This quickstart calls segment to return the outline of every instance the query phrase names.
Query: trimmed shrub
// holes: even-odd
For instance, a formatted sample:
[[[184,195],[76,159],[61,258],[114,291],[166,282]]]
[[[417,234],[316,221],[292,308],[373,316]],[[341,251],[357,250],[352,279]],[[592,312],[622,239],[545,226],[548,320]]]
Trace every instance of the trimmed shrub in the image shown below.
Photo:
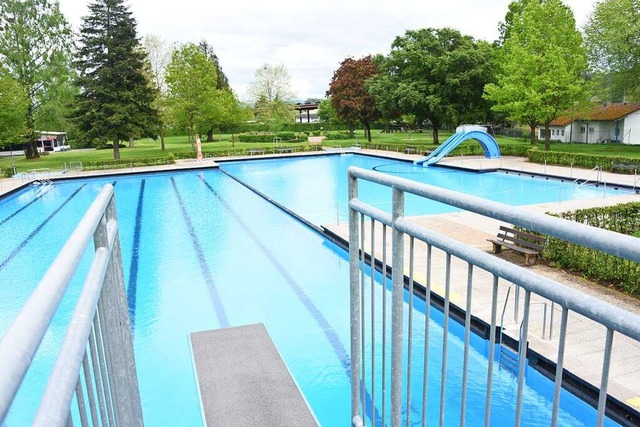
[[[551,263],[605,283],[609,283],[629,294],[637,295],[640,291],[640,263],[631,261],[578,245],[553,237],[549,237],[543,255]],[[565,219],[624,234],[636,236],[640,236],[640,202],[633,202],[614,206],[576,210],[554,215]]]
[[[338,140],[351,139],[355,138],[355,135],[347,131],[343,131],[341,132],[329,132],[325,134],[327,140]]]
[[[114,168],[112,169],[122,168],[144,166],[158,165],[175,164],[175,158],[173,153],[168,153],[167,157],[155,158],[137,158],[113,160],[89,161],[83,161],[83,169],[86,170],[109,169]]]
[[[632,164],[638,164],[640,161],[636,158],[620,156],[604,156],[575,153],[569,153],[549,151],[545,151],[534,149],[530,149],[527,153],[527,157],[531,162],[552,164],[556,165],[573,166],[592,169],[599,166],[602,170],[612,171],[612,165],[617,163]]]

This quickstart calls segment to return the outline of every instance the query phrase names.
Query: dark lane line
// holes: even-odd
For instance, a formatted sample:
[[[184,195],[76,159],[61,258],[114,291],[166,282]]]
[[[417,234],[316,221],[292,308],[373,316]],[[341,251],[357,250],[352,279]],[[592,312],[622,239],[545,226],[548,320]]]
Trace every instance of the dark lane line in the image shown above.
[[[209,267],[207,263],[201,246],[191,220],[185,207],[173,176],[170,179],[179,203],[179,205],[195,250],[199,264],[203,274],[214,308],[220,327],[228,327],[229,323],[221,299],[219,295]]]
[[[142,179],[140,189],[135,219],[135,225],[132,245],[130,269],[127,291],[127,297],[131,326],[132,332],[135,326],[136,304],[136,298],[138,275],[140,242],[141,238],[142,219],[144,198],[146,179]]]
[[[235,219],[241,227],[254,242],[285,280],[290,287],[309,312],[320,327],[331,345],[348,378],[351,378],[350,365],[350,358],[346,350],[334,329],[326,318],[304,291],[301,285],[290,275],[286,269],[277,259],[269,249],[249,227],[235,211],[209,183],[202,175],[198,175],[200,179],[214,196]],[[370,395],[367,390],[365,401],[365,412],[370,415],[373,402]],[[376,407],[375,412],[376,424],[382,424],[382,419]]]
[[[31,201],[25,205],[14,212],[6,218],[1,221],[0,222],[0,226],[2,225],[31,205],[40,199],[44,194],[44,192],[36,197]]]
[[[23,240],[9,256],[0,263],[0,270],[4,268],[29,242],[37,233],[41,231],[44,226],[68,203],[87,185],[83,184],[78,188],[57,208],[41,223]]]

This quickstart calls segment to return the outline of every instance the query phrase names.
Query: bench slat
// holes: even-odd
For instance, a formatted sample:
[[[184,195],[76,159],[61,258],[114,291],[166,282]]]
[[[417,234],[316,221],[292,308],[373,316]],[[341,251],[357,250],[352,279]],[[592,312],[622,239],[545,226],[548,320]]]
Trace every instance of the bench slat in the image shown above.
[[[517,237],[525,237],[532,240],[537,241],[535,242],[545,243],[546,239],[544,237],[530,233],[518,230],[503,226],[500,226],[500,230],[505,232],[514,234]]]
[[[519,252],[528,254],[532,255],[536,255],[539,254],[539,251],[534,250],[521,247],[511,243],[504,241],[493,239],[487,239],[491,242],[505,247]]]

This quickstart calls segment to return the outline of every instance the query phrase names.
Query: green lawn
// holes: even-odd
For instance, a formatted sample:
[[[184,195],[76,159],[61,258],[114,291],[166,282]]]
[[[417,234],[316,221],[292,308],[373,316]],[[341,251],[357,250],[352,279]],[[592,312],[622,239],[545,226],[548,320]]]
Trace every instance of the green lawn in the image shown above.
[[[113,149],[96,150],[73,150],[66,152],[51,153],[38,159],[27,160],[22,156],[14,156],[17,172],[43,168],[63,169],[66,163],[75,161],[90,162],[103,161],[113,159]],[[121,159],[150,158],[162,158],[167,157],[172,153],[177,157],[196,156],[186,136],[166,137],[166,150],[161,150],[159,141],[145,139],[136,141],[135,148],[120,148]],[[619,144],[571,144],[553,143],[550,150],[555,151],[613,156],[624,156],[640,159],[640,146],[634,146]],[[405,146],[414,146],[419,149],[433,147],[431,132],[417,133],[383,133],[375,129],[372,133],[372,144],[383,145],[392,150],[403,151]],[[202,147],[204,153],[216,156],[221,156],[245,153],[247,149],[255,148],[274,149],[274,143],[231,143],[231,135],[215,135],[215,142],[203,142]],[[347,147],[356,143],[367,145],[362,131],[358,131],[355,139],[331,141],[325,140],[322,145]],[[522,139],[506,137],[497,137],[499,145],[508,145],[529,146],[529,142]],[[285,142],[279,146],[295,147],[299,150],[308,149],[308,144],[304,142]],[[0,157],[0,168],[11,169],[11,159],[7,157]],[[452,133],[446,132],[440,132],[440,142],[444,141]],[[538,149],[544,149],[544,145],[538,142]]]

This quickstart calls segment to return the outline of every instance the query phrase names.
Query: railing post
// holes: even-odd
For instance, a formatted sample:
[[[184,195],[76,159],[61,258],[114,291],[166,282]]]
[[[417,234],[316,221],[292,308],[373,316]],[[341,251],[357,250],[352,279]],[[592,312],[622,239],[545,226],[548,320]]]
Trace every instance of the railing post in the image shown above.
[[[356,426],[360,417],[360,346],[361,334],[360,329],[361,315],[360,311],[361,297],[359,289],[359,251],[365,248],[359,248],[359,213],[349,206],[349,244],[350,266],[350,332],[351,336],[350,347],[351,356],[350,361],[351,383],[351,406],[352,424]],[[349,174],[348,179],[348,201],[357,199],[358,195],[358,183],[356,178]]]
[[[392,237],[392,334],[391,361],[391,427],[400,427],[402,420],[402,373],[403,315],[404,293],[404,233],[396,228],[396,221],[404,216],[404,192],[393,186],[392,207],[392,220],[393,224]]]
[[[111,255],[98,307],[101,322],[109,380],[116,421],[116,425],[142,426],[143,422],[141,406],[128,309],[118,232],[116,227]],[[115,199],[113,196],[94,234],[94,244],[96,249],[100,247],[109,247],[108,239],[109,235],[108,229],[117,223],[116,218]]]

